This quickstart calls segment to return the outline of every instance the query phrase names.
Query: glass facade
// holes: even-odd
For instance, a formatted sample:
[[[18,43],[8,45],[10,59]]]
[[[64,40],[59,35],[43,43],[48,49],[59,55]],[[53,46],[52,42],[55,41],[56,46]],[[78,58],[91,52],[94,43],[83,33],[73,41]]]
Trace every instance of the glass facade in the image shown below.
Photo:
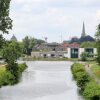
[[[78,58],[79,54],[79,49],[77,48],[71,48],[71,58]]]

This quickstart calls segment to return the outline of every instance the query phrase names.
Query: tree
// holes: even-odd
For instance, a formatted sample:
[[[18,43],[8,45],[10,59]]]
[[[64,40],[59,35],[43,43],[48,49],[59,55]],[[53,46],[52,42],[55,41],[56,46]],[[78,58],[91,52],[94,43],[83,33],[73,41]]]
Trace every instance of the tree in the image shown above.
[[[11,63],[15,63],[17,59],[20,55],[21,51],[21,49],[18,43],[19,42],[13,41],[7,41],[5,45],[3,47],[3,51],[2,49],[3,53],[3,56],[5,60],[8,64]]]
[[[24,53],[28,55],[30,55],[30,51],[31,47],[30,49],[32,41],[30,43],[30,39],[27,35],[23,40],[24,49]]]
[[[82,48],[91,47],[96,47],[96,43],[94,42],[93,42],[87,41],[89,42],[85,42],[81,43],[80,47]]]
[[[5,43],[7,44],[4,45],[2,50],[3,54],[3,58],[4,58],[6,63],[7,63],[6,69],[11,72],[12,75],[14,76],[13,79],[15,83],[18,81],[18,64],[16,63],[17,59],[20,55],[21,51],[19,44],[15,41],[11,41],[9,42],[9,41]]]
[[[5,40],[1,34],[0,35],[0,48],[2,48],[3,44],[5,41]]]
[[[30,37],[26,36],[23,40],[24,53],[25,54],[30,55],[32,51],[32,49],[35,45],[39,44],[44,43],[44,41],[39,39],[37,39]]]
[[[4,33],[8,33],[8,30],[12,28],[12,21],[9,16],[9,15],[10,1],[12,0],[0,0],[0,31],[2,31]],[[4,42],[4,39],[1,33],[0,36],[0,50]]]
[[[0,0],[0,31],[2,31],[4,33],[8,33],[8,30],[12,28],[12,21],[9,16],[9,15],[10,1],[12,0]]]
[[[97,49],[98,55],[97,53],[98,58],[97,56],[97,61],[100,65],[100,23],[97,28],[97,31],[95,37],[96,35],[96,45],[97,43],[96,47],[97,45]]]

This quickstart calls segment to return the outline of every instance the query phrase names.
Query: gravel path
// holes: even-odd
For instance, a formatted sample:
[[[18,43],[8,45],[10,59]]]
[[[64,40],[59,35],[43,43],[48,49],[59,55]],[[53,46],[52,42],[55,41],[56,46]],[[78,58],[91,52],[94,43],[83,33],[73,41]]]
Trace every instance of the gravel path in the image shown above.
[[[100,84],[100,79],[95,76],[91,70],[91,66],[85,65],[85,68],[87,72],[88,72],[90,76],[94,78],[95,81],[99,84]]]

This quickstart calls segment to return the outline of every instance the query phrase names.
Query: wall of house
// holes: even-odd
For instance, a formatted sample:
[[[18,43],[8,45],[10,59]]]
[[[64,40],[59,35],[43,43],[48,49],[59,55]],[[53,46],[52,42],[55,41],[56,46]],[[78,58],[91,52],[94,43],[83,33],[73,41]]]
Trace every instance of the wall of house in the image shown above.
[[[86,50],[83,48],[79,48],[79,58],[81,58],[81,54]]]

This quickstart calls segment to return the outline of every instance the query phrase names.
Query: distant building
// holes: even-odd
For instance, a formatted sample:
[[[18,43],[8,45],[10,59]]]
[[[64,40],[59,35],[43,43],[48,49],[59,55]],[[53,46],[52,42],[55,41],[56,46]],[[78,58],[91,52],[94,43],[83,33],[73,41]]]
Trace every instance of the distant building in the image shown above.
[[[69,47],[72,48],[72,47],[75,48],[80,46],[81,45],[77,42],[72,42],[74,43],[69,44]]]
[[[73,36],[70,42],[71,43],[76,42],[80,43],[90,41],[95,41],[95,39],[89,35],[86,35],[85,29],[85,25],[83,21],[83,26],[81,36],[80,38],[74,37]]]
[[[79,43],[90,41],[95,41],[95,39],[89,35],[86,35],[84,21],[83,23],[83,27],[81,37],[79,40]]]
[[[72,37],[71,41],[70,42],[70,43],[77,42],[79,41],[78,37]]]
[[[33,47],[33,51],[64,51],[65,47],[63,49],[63,45],[55,42],[51,43],[43,43],[39,45],[37,45]]]
[[[17,39],[13,33],[13,37],[12,35],[11,40],[13,40],[17,41]]]
[[[31,52],[31,56],[33,57],[40,58],[38,57],[47,58],[53,57],[51,58],[60,57],[67,57],[67,52],[68,44],[66,43],[59,44],[59,43],[54,42],[52,43],[42,43],[41,45],[37,45],[34,47],[33,48],[33,52]]]
[[[93,54],[97,54],[97,48],[87,47],[89,48],[75,48],[71,47],[73,48],[68,48],[68,55],[67,53],[69,59],[70,58],[81,58],[81,54],[84,52],[93,53]]]

